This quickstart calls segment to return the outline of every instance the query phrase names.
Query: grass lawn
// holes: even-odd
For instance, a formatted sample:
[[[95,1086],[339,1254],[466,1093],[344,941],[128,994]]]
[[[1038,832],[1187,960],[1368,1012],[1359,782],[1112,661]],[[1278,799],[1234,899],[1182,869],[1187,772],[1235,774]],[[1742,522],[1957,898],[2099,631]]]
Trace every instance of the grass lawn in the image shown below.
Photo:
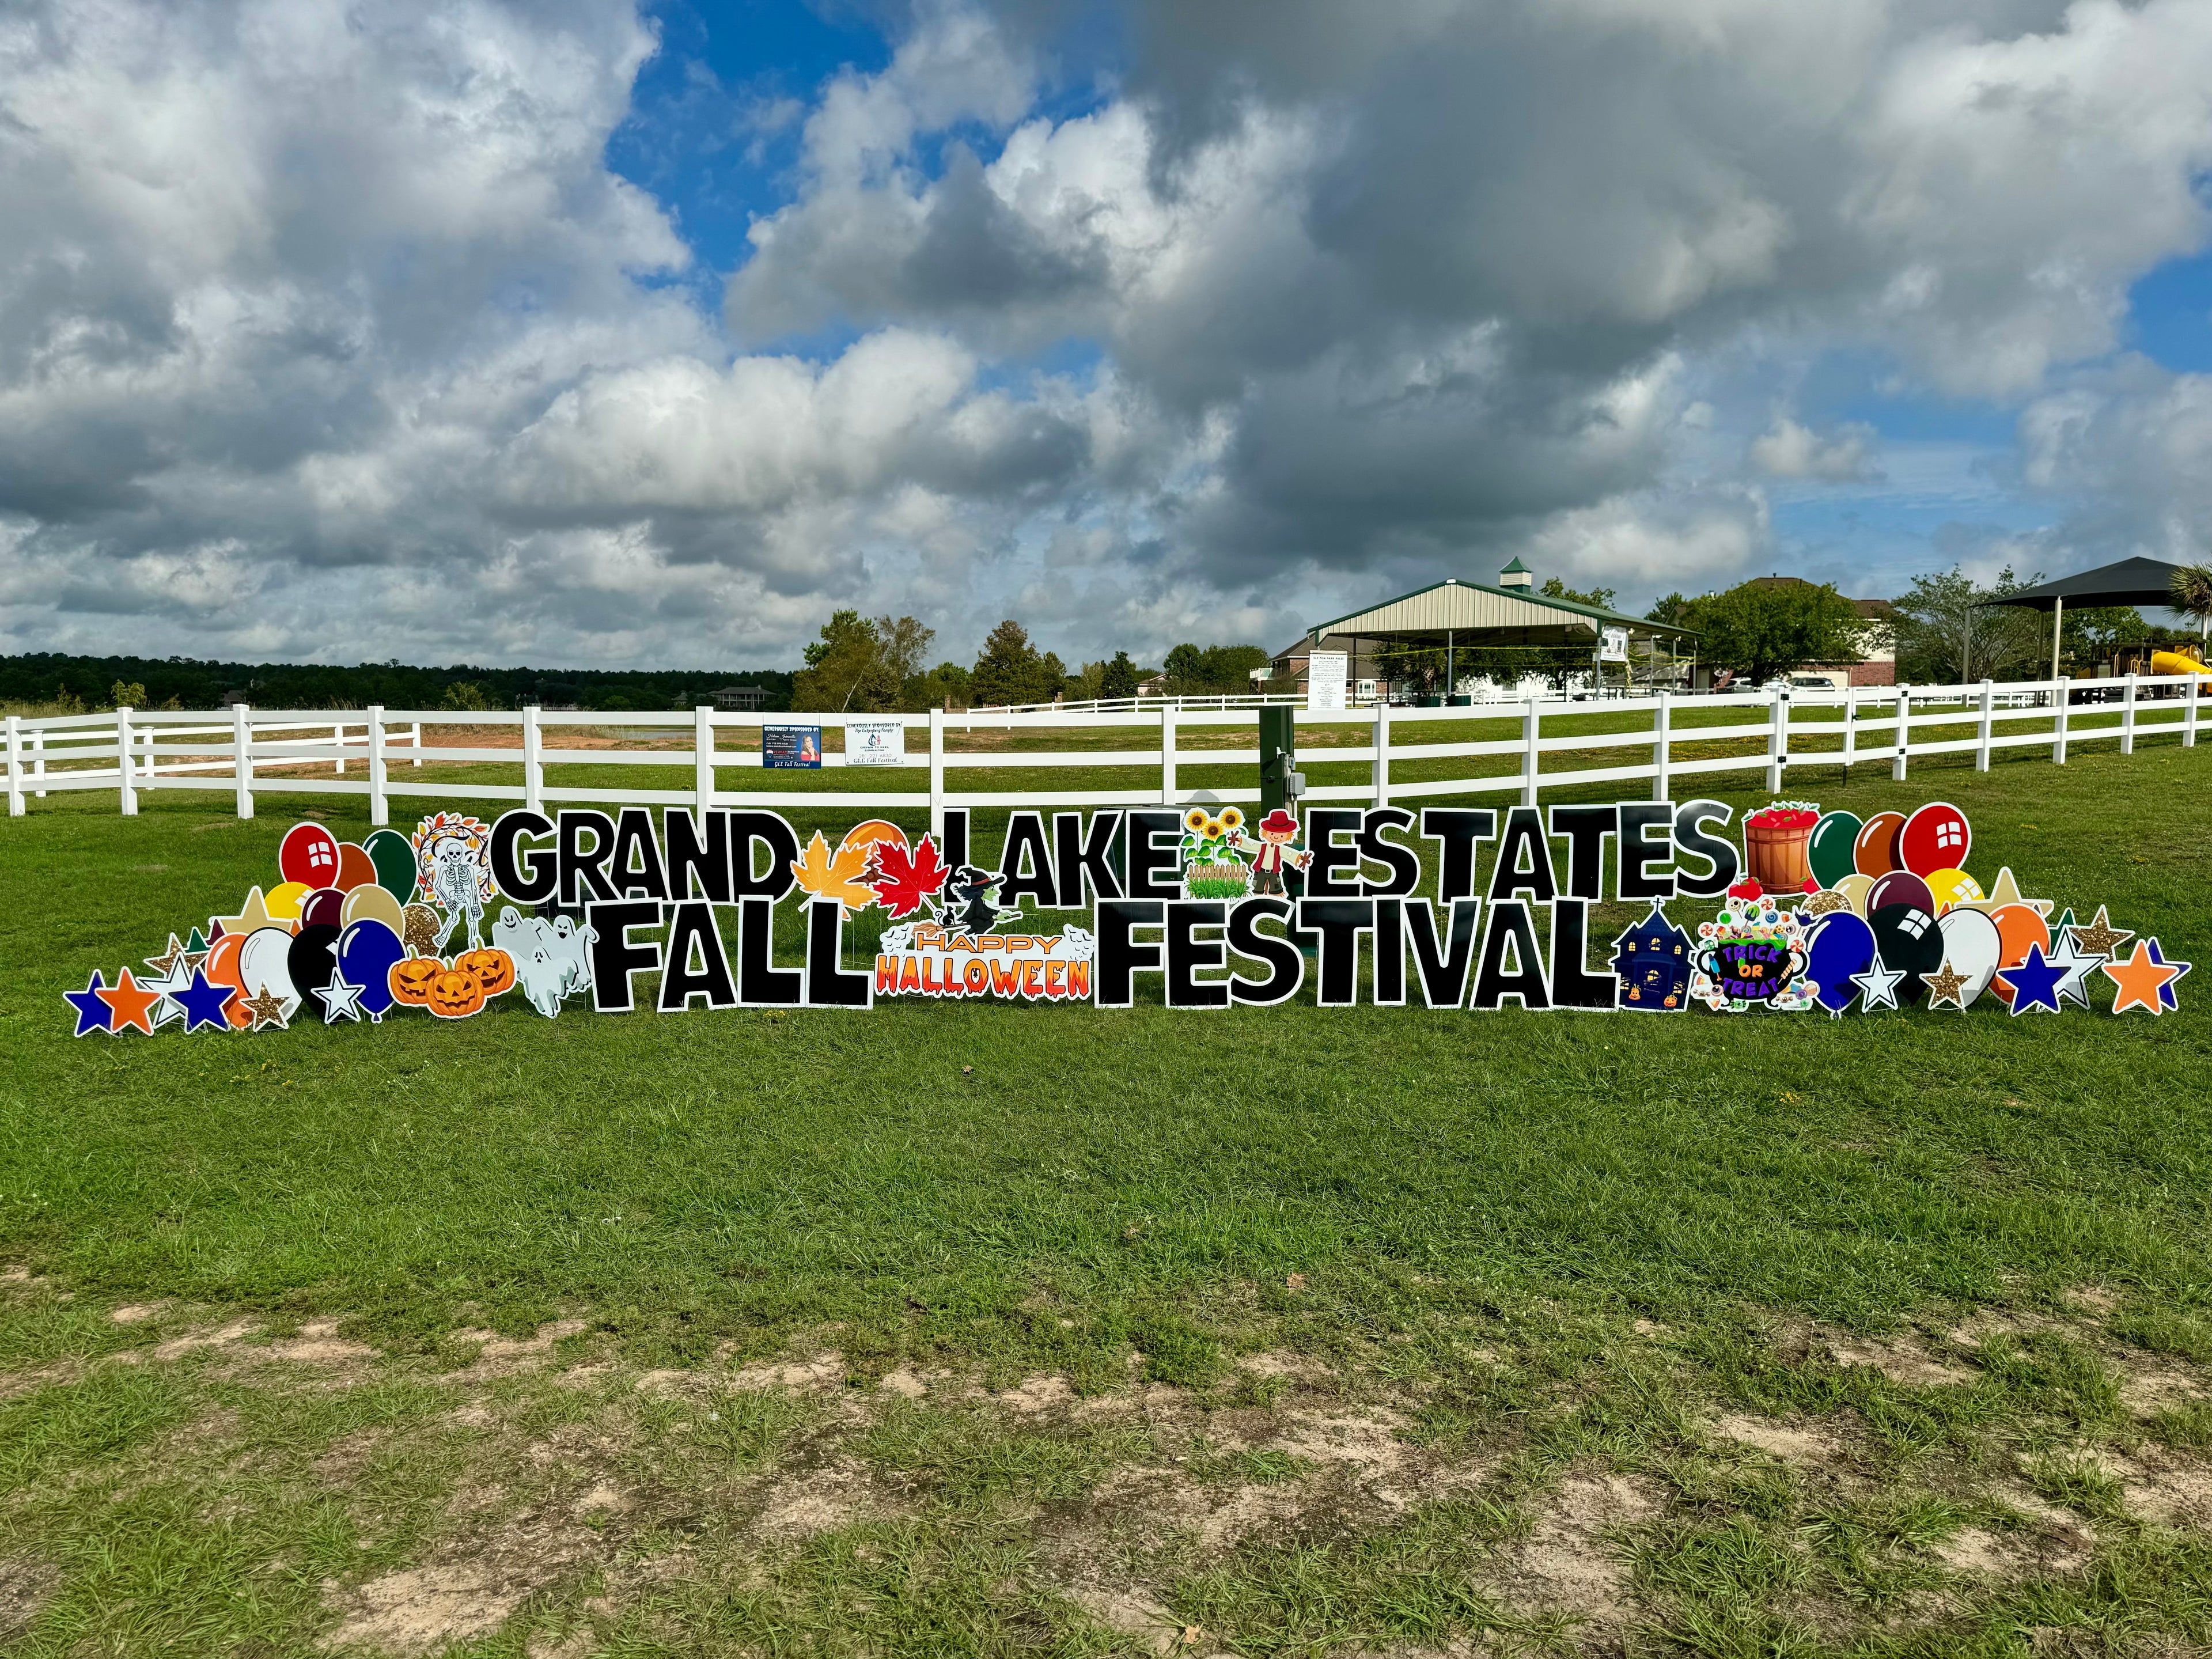
[[[2013,1019],[1987,1000],[1965,1014],[1667,1019],[1292,1008],[1215,1015],[962,1005],[541,1020],[514,997],[470,1022],[301,1028],[252,1039],[71,1040],[60,991],[158,951],[170,927],[236,905],[297,815],[362,834],[361,801],[271,796],[243,823],[222,796],[156,792],[127,820],[107,796],[58,794],[0,828],[0,1644],[20,1654],[413,1652],[583,1654],[2183,1653],[2212,1644],[2212,1143],[2202,980],[2182,982],[2179,1015]],[[2159,938],[2169,959],[2212,957],[2211,753],[2158,740],[2136,753],[1885,773],[1793,768],[1790,792],[1860,811],[1948,798],[1974,819],[1974,869]]]

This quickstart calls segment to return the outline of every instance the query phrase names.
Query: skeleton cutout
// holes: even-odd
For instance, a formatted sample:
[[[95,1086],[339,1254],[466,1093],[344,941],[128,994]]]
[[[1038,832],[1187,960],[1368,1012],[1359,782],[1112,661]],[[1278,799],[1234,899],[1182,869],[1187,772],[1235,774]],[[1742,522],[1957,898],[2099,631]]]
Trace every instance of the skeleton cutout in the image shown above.
[[[481,947],[483,904],[496,894],[489,873],[488,854],[489,827],[471,816],[442,811],[421,821],[413,839],[422,891],[443,913],[442,922],[433,939],[432,953],[442,955],[454,932],[465,921],[468,948]]]

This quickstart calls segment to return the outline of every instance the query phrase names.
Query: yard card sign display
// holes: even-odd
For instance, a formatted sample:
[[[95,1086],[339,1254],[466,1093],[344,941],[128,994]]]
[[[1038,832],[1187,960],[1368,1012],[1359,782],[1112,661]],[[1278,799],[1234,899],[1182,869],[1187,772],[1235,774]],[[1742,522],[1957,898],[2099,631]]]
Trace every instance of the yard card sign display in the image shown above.
[[[820,726],[811,726],[763,725],[762,730],[762,762],[763,768],[774,769],[814,769],[821,767],[822,744]]]
[[[1193,1011],[1278,1006],[1307,994],[1317,1006],[1765,1016],[2003,1006],[2010,1018],[2096,1010],[2158,1017],[2172,1011],[2190,966],[2110,919],[2027,896],[2009,867],[1985,884],[1971,872],[1972,826],[1948,802],[1865,817],[1783,800],[1747,814],[1735,840],[1726,804],[1694,800],[1480,809],[1275,809],[1253,821],[1237,805],[1012,815],[996,867],[974,862],[965,812],[947,812],[944,844],[882,818],[804,837],[778,812],[751,809],[510,810],[491,822],[448,811],[349,843],[313,822],[287,831],[272,875],[227,914],[169,919],[163,949],[64,993],[78,1036],[282,1030],[290,1024],[468,1019],[504,1003],[542,1014],[806,1006],[861,1009],[893,998],[1129,1007],[1142,998]],[[817,728],[770,727],[788,765],[820,764]],[[1611,899],[1646,908],[1609,943],[1593,937],[1593,906]],[[855,925],[871,911],[878,935],[864,962],[847,961]]]

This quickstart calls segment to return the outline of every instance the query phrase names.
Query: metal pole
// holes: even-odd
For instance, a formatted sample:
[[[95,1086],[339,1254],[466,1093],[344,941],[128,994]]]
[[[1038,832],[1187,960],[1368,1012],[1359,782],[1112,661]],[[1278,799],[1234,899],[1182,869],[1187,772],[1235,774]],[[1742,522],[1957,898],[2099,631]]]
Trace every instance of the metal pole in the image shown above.
[[[538,812],[543,809],[542,730],[540,721],[540,705],[526,702],[522,708],[525,804],[527,810]]]
[[[1389,803],[1390,779],[1390,725],[1389,708],[1387,700],[1378,699],[1373,713],[1373,744],[1372,781],[1374,805],[1385,808]]]
[[[1173,701],[1164,702],[1160,713],[1160,748],[1162,778],[1162,805],[1170,806],[1178,804],[1179,787],[1177,779],[1176,733],[1176,714]]]
[[[9,812],[11,817],[25,816],[27,809],[22,787],[21,770],[21,717],[11,714],[6,717],[6,730]]]
[[[1523,763],[1522,805],[1531,807],[1537,805],[1540,766],[1540,714],[1537,698],[1532,695],[1525,700],[1523,717]]]
[[[2068,728],[2070,703],[2070,688],[2063,680],[2054,683],[2054,694],[2057,698],[2052,759],[2054,764],[2063,765],[2067,761]]]
[[[1910,687],[1899,685],[1895,691],[1895,729],[1892,769],[1893,781],[1903,781],[1907,777],[1910,724]]]
[[[1981,682],[1976,770],[1985,773],[1990,769],[1992,732],[1993,682],[1986,676]]]
[[[1843,689],[1842,714],[1843,728],[1841,751],[1841,768],[1846,782],[1855,755],[1856,741],[1856,688],[1848,684]]]
[[[935,844],[941,848],[944,838],[945,805],[945,710],[933,706],[930,710],[928,728],[929,745],[928,770],[930,831]]]
[[[122,705],[115,710],[120,811],[125,816],[136,816],[138,811],[137,793],[135,786],[132,751],[133,736],[131,720],[132,708]]]
[[[2131,672],[2125,676],[2121,737],[2121,753],[2130,756],[2134,751],[2138,675]]]
[[[698,822],[703,830],[706,812],[711,808],[716,783],[714,755],[715,736],[713,722],[713,707],[709,705],[695,705],[695,798]]]
[[[2054,599],[2054,611],[2052,663],[2054,683],[2061,678],[2061,643],[2063,634],[2063,596]]]
[[[1652,799],[1662,802],[1670,799],[1671,731],[1671,693],[1664,689],[1656,691],[1653,749],[1655,770]]]
[[[1766,789],[1770,794],[1779,794],[1783,787],[1783,778],[1787,762],[1789,697],[1786,692],[1777,691],[1770,694],[1771,709]]]

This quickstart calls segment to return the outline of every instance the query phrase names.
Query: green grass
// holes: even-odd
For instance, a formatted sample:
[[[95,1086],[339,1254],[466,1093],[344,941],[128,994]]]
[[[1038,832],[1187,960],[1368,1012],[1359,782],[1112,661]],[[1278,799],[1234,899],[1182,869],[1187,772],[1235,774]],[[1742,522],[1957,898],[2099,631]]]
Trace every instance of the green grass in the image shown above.
[[[2015,1652],[2004,1632],[2048,1625],[2089,1652],[2149,1639],[2212,1640],[2204,1540],[2134,1520],[2100,1455],[2197,1460],[2212,1445],[2205,1405],[2128,1406],[2124,1375],[2212,1364],[2212,1109],[2196,978],[2177,1016],[2009,1020],[2002,1007],[1853,1018],[1613,1018],[1294,1006],[1263,1013],[888,1005],[872,1012],[538,1018],[511,999],[475,1020],[149,1041],[70,1040],[60,995],[266,883],[295,815],[362,832],[358,801],[270,798],[250,823],[215,799],[161,792],[125,821],[107,797],[55,795],[0,836],[0,1259],[46,1277],[0,1292],[0,1567],[44,1583],[21,1652],[304,1651],[361,1581],[570,1518],[487,1654],[579,1631],[608,1653],[1134,1651],[1073,1589],[1104,1574],[1233,1653],[1323,1653],[1456,1640],[1571,1648],[1604,1625],[1542,1617],[1512,1589],[1513,1562],[1565,1481],[1598,1469],[1643,1482],[1653,1509],[1601,1530],[1620,1555],[1627,1641],[1696,1652]],[[2169,958],[2211,953],[2203,754],[2160,747],[1887,778],[1792,774],[1790,792],[1862,811],[1949,798],[1973,817],[1976,869],[2160,936]],[[1465,1492],[1392,1512],[1280,1426],[1321,1409],[1393,1412],[1402,1454]],[[2072,1513],[2092,1536],[2074,1559],[1963,1589],[1935,1554],[1962,1527],[1999,1530],[2008,1480]],[[277,1334],[330,1316],[381,1355],[342,1390],[296,1365],[236,1370],[228,1348],[157,1360],[158,1343],[243,1315]],[[1729,1451],[1703,1425],[1720,1409],[1817,1424],[1845,1451],[1833,1468]],[[1044,1372],[1097,1401],[1170,1400],[1176,1417],[1013,1413],[958,1389]],[[1832,1359],[1807,1332],[1905,1330],[1957,1381],[1905,1381]],[[1125,1491],[1277,1504],[1304,1517],[1212,1543]],[[811,1533],[761,1531],[761,1492],[811,1482],[877,1497]],[[733,1386],[732,1367],[823,1349],[840,1354],[846,1386],[826,1397]],[[471,1328],[520,1336],[564,1316],[583,1328],[516,1376],[471,1372]],[[910,1405],[869,1391],[896,1367],[953,1378]],[[574,1518],[592,1480],[635,1493],[633,1509]],[[1243,1367],[1260,1350],[1297,1357],[1305,1382]],[[2008,1321],[1979,1339],[1943,1334],[1978,1310]],[[653,1367],[694,1378],[674,1395],[640,1388]],[[2087,1286],[2114,1300],[2092,1318],[2068,1297]]]

